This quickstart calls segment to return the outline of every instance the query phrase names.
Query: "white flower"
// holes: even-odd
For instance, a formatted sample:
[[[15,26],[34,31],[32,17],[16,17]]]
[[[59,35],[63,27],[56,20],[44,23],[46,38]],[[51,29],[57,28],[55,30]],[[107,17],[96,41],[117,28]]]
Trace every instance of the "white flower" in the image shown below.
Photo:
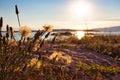
[[[21,26],[19,30],[19,32],[23,37],[27,37],[31,35],[31,29],[29,27],[25,26]]]

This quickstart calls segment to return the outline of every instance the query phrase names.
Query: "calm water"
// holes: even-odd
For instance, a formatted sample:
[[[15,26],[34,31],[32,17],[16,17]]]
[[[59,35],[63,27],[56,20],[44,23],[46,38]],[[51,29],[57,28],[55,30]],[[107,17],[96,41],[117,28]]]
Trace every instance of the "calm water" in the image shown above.
[[[88,32],[89,34],[94,36],[97,35],[120,35],[120,32]],[[85,32],[81,31],[75,31],[70,33],[74,34],[79,38],[83,37]],[[19,40],[20,40],[21,36],[19,33],[20,32],[15,32],[14,34],[16,39]],[[30,37],[33,37],[36,32],[32,32]],[[2,34],[4,37],[6,33],[4,32],[2,32]],[[49,35],[49,39],[53,38],[52,34],[50,37]],[[54,33],[56,32],[53,32],[50,34]]]

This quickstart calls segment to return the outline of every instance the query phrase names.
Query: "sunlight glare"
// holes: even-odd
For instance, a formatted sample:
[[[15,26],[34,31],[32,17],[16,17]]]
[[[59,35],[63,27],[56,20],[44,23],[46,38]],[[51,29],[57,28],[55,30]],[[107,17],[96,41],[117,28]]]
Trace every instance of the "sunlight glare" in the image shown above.
[[[78,39],[80,39],[85,36],[85,32],[81,31],[77,31],[76,35]]]
[[[82,0],[77,0],[79,1],[75,1],[70,4],[71,9],[70,7],[71,16],[78,18],[83,17],[88,17],[91,11],[91,5],[88,1]]]

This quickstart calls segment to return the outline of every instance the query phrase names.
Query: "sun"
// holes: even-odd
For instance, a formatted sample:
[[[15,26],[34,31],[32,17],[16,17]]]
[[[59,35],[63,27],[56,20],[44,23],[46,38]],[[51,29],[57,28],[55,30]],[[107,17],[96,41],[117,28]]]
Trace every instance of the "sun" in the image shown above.
[[[91,11],[91,5],[88,1],[84,0],[77,0],[73,2],[71,2],[70,6],[70,10],[71,16],[77,18],[84,17],[88,17]]]

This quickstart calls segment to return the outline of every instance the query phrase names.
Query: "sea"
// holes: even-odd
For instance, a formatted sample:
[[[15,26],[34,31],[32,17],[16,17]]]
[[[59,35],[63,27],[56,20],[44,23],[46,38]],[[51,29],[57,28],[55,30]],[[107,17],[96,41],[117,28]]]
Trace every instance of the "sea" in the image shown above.
[[[88,36],[92,36],[105,35],[120,35],[120,31],[118,32],[101,32],[103,31],[99,32],[95,32],[93,31],[91,32],[87,32],[88,34]],[[86,32],[82,31],[66,31],[72,33],[72,35],[74,35],[80,37],[80,36],[83,37],[84,36]],[[19,32],[14,32],[14,35],[16,40],[20,40],[21,36]],[[52,32],[51,33],[48,38],[48,39],[52,39],[53,37],[52,33],[53,35],[53,33],[57,33],[57,31],[54,31]],[[30,38],[32,38],[36,32],[37,31],[33,31],[30,36]],[[6,34],[6,32],[2,32],[2,36],[5,36]],[[58,31],[60,33],[65,33],[65,31]],[[79,35],[77,35],[78,33]],[[80,33],[81,34],[79,34],[79,33]],[[70,35],[69,34],[69,36],[70,36]]]

